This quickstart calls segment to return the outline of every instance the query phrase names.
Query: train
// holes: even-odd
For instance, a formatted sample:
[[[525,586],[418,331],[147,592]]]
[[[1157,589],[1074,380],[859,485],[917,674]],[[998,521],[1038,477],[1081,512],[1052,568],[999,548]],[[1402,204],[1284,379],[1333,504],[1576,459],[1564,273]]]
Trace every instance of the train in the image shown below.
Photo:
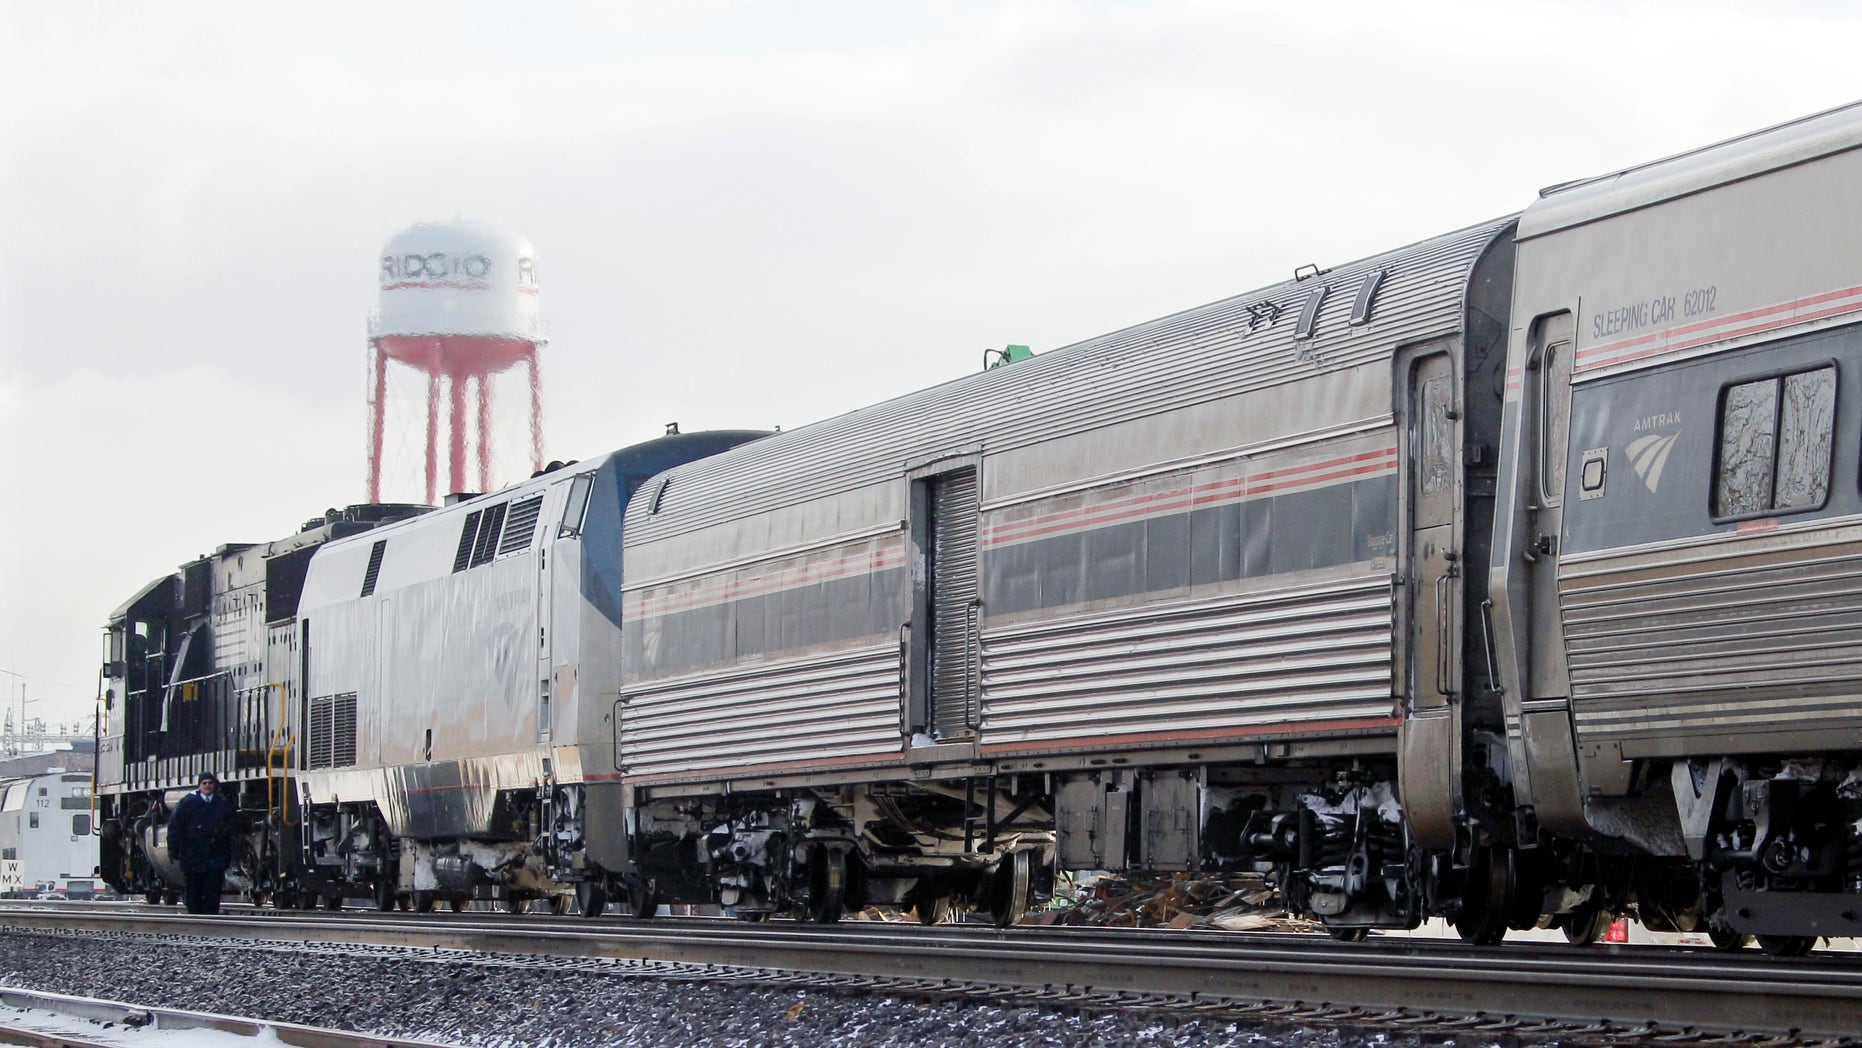
[[[154,582],[110,617],[97,780],[104,876],[116,890],[170,898],[179,879],[159,848],[164,816],[198,771],[215,769],[243,812],[234,886],[278,905],[502,906],[650,917],[662,903],[709,904],[746,921],[786,914],[821,923],[878,903],[931,923],[970,913],[1013,925],[1070,870],[1195,871],[1264,877],[1286,907],[1346,941],[1443,917],[1474,944],[1533,927],[1592,942],[1615,917],[1789,956],[1862,931],[1862,247],[1862,103],[1539,193],[1523,211],[999,366],[793,430],[674,434],[439,507],[350,507],[268,546],[228,546]]]
[[[92,776],[76,769],[42,768],[37,771],[0,779],[0,898],[27,898],[52,897],[89,900],[95,892],[99,856],[98,839],[93,832]]]

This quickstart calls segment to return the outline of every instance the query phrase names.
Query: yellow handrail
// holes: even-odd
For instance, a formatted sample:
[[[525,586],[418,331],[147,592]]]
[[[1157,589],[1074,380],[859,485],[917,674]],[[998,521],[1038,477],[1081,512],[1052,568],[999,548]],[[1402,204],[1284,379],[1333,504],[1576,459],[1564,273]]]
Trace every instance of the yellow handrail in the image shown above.
[[[277,807],[277,796],[289,799],[289,758],[295,739],[294,734],[285,723],[287,708],[284,682],[271,682],[266,686],[277,690],[279,705],[266,753],[266,781],[268,813]],[[288,826],[297,824],[289,818],[289,809],[287,805],[279,810],[280,824]]]

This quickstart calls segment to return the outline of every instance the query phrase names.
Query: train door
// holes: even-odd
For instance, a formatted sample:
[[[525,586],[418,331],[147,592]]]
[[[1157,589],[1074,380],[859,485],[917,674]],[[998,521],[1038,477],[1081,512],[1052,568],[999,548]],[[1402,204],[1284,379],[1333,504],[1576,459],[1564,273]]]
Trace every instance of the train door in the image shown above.
[[[1558,595],[1557,571],[1567,448],[1569,441],[1571,388],[1574,354],[1572,314],[1567,312],[1544,317],[1536,326],[1526,370],[1527,405],[1532,424],[1526,439],[1531,452],[1528,468],[1532,477],[1526,508],[1528,627],[1526,636],[1528,677],[1524,700],[1564,699],[1570,694]]]
[[[913,482],[913,541],[919,570],[915,573],[912,633],[908,655],[907,722],[914,734],[927,735],[936,743],[966,742],[974,738],[978,708],[979,618],[981,611],[978,580],[977,546],[980,499],[976,466],[969,465],[920,477]]]
[[[1422,847],[1452,847],[1456,820],[1462,809],[1460,774],[1461,731],[1460,725],[1462,574],[1458,551],[1462,492],[1461,415],[1453,355],[1440,351],[1409,358],[1403,437],[1406,563],[1403,591],[1407,614],[1405,679],[1398,682],[1402,705],[1400,789],[1413,834]]]
[[[551,741],[553,728],[552,694],[553,662],[553,597],[551,575],[550,543],[546,541],[538,544],[534,554],[537,582],[535,602],[539,646],[537,655],[538,659],[535,677],[539,681],[536,701],[536,738],[539,743],[547,744]]]

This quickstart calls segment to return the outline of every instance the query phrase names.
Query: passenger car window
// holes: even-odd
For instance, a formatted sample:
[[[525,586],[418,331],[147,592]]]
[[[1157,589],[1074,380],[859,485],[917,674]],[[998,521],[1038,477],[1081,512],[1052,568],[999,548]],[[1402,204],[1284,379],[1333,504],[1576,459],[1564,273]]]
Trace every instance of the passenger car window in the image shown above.
[[[1540,499],[1545,506],[1558,505],[1562,499],[1570,417],[1569,408],[1573,358],[1570,341],[1557,341],[1546,347],[1541,363],[1538,394]]]
[[[1837,369],[1832,365],[1804,372],[1756,380],[1727,387],[1723,393],[1719,416],[1719,461],[1715,482],[1714,511],[1717,516],[1738,516],[1777,511],[1815,509],[1825,502],[1829,488]]]
[[[1422,408],[1421,430],[1420,493],[1425,498],[1437,496],[1450,489],[1455,477],[1453,410],[1453,390],[1448,378],[1437,378],[1426,381],[1421,392]]]
[[[1780,411],[1779,438],[1779,459],[1775,489],[1777,508],[1813,508],[1824,504],[1829,487],[1835,396],[1835,368],[1826,368],[1787,377],[1783,380],[1783,400]]]

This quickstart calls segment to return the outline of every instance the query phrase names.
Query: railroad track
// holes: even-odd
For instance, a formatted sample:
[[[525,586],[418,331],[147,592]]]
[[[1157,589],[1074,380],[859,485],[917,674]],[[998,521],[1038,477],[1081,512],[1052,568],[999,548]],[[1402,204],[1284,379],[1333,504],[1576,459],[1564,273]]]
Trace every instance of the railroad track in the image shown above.
[[[1395,938],[1350,945],[1314,937],[1118,929],[931,927],[854,922],[828,927],[787,923],[749,924],[715,919],[588,920],[472,913],[437,919],[398,914],[231,911],[219,918],[197,918],[164,910],[77,910],[0,906],[0,927],[51,934],[96,934],[241,943],[253,948],[334,950],[484,964],[559,967],[676,979],[749,980],[926,994],[983,994],[1025,1002],[1194,1011],[1214,1015],[1388,1030],[1481,1031],[1568,1043],[1739,1043],[1862,1044],[1862,966],[1836,957],[1786,961],[1757,953],[1727,954],[1650,947],[1540,950],[1517,945],[1485,948]]]

